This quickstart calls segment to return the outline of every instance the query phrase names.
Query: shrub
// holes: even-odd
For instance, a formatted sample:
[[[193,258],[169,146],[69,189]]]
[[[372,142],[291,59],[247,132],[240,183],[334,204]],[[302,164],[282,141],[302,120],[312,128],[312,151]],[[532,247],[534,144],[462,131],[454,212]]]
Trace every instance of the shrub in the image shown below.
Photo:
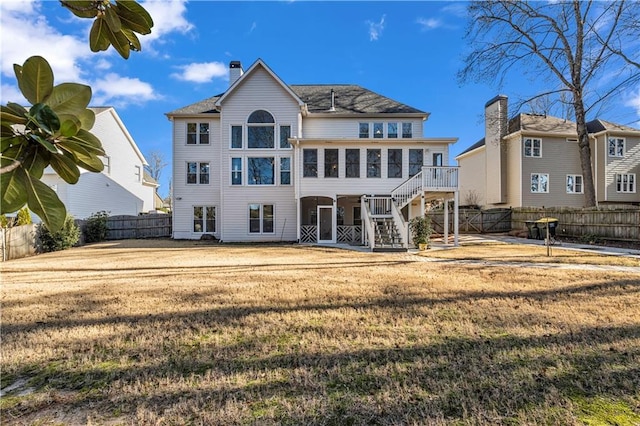
[[[44,252],[50,252],[63,250],[71,247],[78,242],[80,235],[80,231],[72,216],[67,216],[61,229],[55,233],[51,233],[43,222],[37,226],[37,234],[41,250]]]
[[[414,243],[417,248],[419,244],[429,244],[431,235],[433,231],[430,218],[427,216],[419,216],[414,218],[409,222],[409,226],[412,233],[412,238]]]
[[[16,226],[18,226],[27,225],[32,223],[31,215],[29,211],[28,207],[25,206],[25,207],[18,211],[16,218]]]
[[[104,241],[106,238],[108,229],[107,225],[108,213],[105,211],[101,211],[91,215],[87,220],[83,228],[83,232],[86,244],[87,243]]]

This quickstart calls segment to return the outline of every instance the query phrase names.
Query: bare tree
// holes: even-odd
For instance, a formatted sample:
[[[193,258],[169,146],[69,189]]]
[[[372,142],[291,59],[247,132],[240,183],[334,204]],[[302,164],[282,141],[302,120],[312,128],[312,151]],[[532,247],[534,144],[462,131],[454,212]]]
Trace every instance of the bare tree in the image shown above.
[[[147,158],[148,162],[147,171],[156,182],[160,182],[159,181],[162,171],[168,164],[165,159],[163,152],[154,150],[148,153]]]
[[[578,145],[587,206],[595,206],[596,202],[586,117],[597,113],[607,102],[620,101],[620,95],[629,89],[634,90],[640,79],[640,4],[636,2],[615,1],[605,2],[574,0],[570,2],[534,2],[505,0],[472,2],[469,7],[470,21],[466,36],[471,44],[471,52],[465,59],[465,64],[458,76],[461,81],[476,80],[503,82],[506,78],[527,73],[535,79],[544,79],[547,86],[544,92],[520,101],[522,105],[537,98],[554,96],[557,104],[569,104],[575,121],[579,141]]]

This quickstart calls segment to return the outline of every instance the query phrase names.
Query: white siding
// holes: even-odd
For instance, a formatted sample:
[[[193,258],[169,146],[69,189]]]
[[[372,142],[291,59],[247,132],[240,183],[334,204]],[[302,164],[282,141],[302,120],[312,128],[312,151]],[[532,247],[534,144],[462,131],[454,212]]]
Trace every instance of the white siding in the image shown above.
[[[309,117],[304,119],[303,138],[311,138],[354,139],[359,138],[359,123],[364,122],[371,123],[376,122],[380,122],[384,123],[385,133],[387,130],[387,123],[392,122],[398,123],[407,122],[412,122],[412,138],[423,138],[423,120],[413,118],[409,119],[395,118],[391,119],[385,118],[342,118],[320,117]],[[401,128],[399,124],[398,130],[399,134],[397,140],[401,141],[406,139],[401,138]],[[368,139],[374,140],[372,137]]]

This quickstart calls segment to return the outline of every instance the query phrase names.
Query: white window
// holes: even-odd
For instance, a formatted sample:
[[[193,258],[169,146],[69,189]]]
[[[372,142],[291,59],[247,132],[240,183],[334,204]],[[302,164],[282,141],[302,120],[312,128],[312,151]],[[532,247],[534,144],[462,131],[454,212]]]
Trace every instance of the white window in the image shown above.
[[[275,139],[274,135],[275,131],[275,121],[272,115],[268,112],[264,110],[256,110],[249,117],[247,127],[248,148],[253,149],[270,149],[275,148]]]
[[[569,194],[583,194],[583,179],[582,175],[566,175],[566,192]]]
[[[324,149],[324,178],[339,178],[339,170],[338,166],[339,160],[338,161],[339,156],[338,149]]]
[[[541,139],[529,138],[524,139],[524,157],[541,157]]]
[[[369,138],[369,123],[366,123],[363,122],[359,123],[359,138]]]
[[[284,126],[280,126],[280,148],[287,149],[291,148],[291,146],[288,140],[291,136],[291,126],[286,126],[282,125]]]
[[[274,157],[249,157],[247,160],[247,176],[248,178],[247,185],[275,185],[275,168],[274,170],[275,161]]]
[[[374,122],[373,125],[373,137],[376,138],[383,138],[384,136],[384,127],[382,122]]]
[[[135,167],[134,165],[134,178],[136,182],[141,182],[141,167],[136,165]]]
[[[398,123],[394,123],[388,123],[387,128],[387,137],[390,138],[398,138]]]
[[[102,156],[101,159],[104,167],[103,172],[106,174],[110,174],[110,157],[108,156]]]
[[[216,211],[215,207],[211,206],[193,206],[193,232],[198,233],[216,233]]]
[[[620,193],[636,193],[636,174],[616,174],[616,191]]]
[[[410,122],[403,122],[402,125],[402,138],[412,138],[412,123]]]
[[[531,173],[531,193],[548,193],[549,191],[548,185],[549,179],[549,175],[544,173]]]
[[[240,125],[234,125],[232,126],[231,127],[231,149],[242,149],[243,145],[243,127]]]
[[[303,177],[318,177],[318,160],[317,149],[303,149]]]
[[[186,142],[188,145],[205,144],[209,144],[209,123],[187,123],[187,135]]]
[[[242,176],[242,169],[243,163],[241,158],[236,157],[231,159],[231,185],[243,185]]]
[[[271,234],[275,232],[274,222],[274,205],[270,204],[249,204],[249,233],[254,233]]]
[[[208,162],[187,162],[187,184],[209,184],[210,167]]]
[[[608,137],[608,153],[609,157],[623,157],[625,150],[625,138]]]
[[[280,185],[291,185],[291,157],[281,157],[280,160]]]

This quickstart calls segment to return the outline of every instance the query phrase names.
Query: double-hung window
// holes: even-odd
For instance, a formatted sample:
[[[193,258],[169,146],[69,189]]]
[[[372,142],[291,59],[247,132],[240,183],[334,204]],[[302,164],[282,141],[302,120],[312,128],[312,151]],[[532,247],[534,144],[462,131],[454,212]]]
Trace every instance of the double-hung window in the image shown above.
[[[381,178],[381,149],[367,149],[367,178]]]
[[[345,160],[346,178],[360,178],[360,149],[345,149]]]
[[[583,179],[582,175],[566,175],[566,192],[569,194],[583,194]]]
[[[269,112],[262,110],[256,110],[248,117],[247,132],[247,146],[251,149],[271,149],[275,147],[274,143],[275,121],[273,117]]]
[[[275,185],[275,171],[274,169],[275,161],[274,157],[249,157],[247,160],[247,185]]]
[[[336,178],[339,176],[338,163],[338,149],[324,149],[324,161],[325,165],[324,170],[324,178]]]
[[[608,153],[609,157],[623,157],[625,149],[625,138],[609,137],[608,140]]]
[[[280,185],[291,185],[291,157],[280,157]]]
[[[549,184],[549,175],[545,173],[531,173],[531,193],[548,193],[549,191],[548,182]]]
[[[274,233],[274,205],[270,204],[249,204],[249,233],[268,233],[266,234]]]
[[[524,156],[527,157],[537,157],[537,158],[541,157],[541,139],[533,138],[526,138],[524,141]]]
[[[193,232],[198,233],[216,233],[216,211],[215,207],[211,206],[193,206]]]
[[[402,149],[388,149],[388,178],[402,178]]]
[[[243,185],[242,175],[243,163],[242,158],[238,157],[231,158],[231,185]]]
[[[209,184],[210,166],[208,162],[187,162],[187,184]]]
[[[317,153],[317,149],[303,149],[303,177],[317,177],[318,175]]]
[[[616,174],[616,191],[620,193],[636,193],[636,174]]]
[[[243,145],[243,127],[240,125],[235,125],[231,126],[231,148],[234,149],[242,149]]]
[[[209,123],[194,123],[190,122],[192,123],[187,123],[187,137],[186,142],[188,145],[203,144],[209,144]]]

